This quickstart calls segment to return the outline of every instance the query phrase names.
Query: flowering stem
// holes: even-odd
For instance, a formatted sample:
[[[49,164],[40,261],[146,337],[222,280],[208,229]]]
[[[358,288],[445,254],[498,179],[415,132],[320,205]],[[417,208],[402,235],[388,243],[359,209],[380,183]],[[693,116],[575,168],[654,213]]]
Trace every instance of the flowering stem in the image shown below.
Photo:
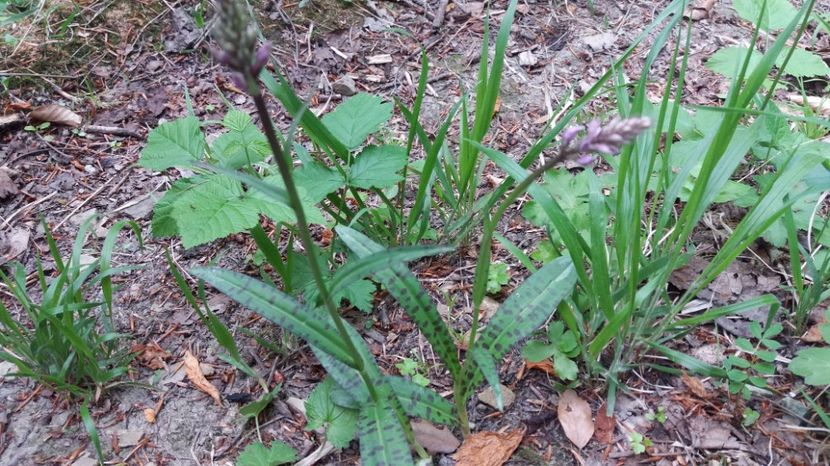
[[[325,306],[352,359],[352,366],[362,377],[373,400],[378,400],[378,395],[374,386],[365,370],[364,362],[352,340],[334,303],[324,280],[315,245],[311,237],[301,200],[291,173],[291,162],[285,153],[276,135],[276,131],[271,120],[259,85],[255,78],[250,75],[246,77],[249,92],[254,100],[267,140],[273,152],[275,160],[284,183],[290,206],[297,216],[297,234],[304,248],[308,254],[309,267]]]

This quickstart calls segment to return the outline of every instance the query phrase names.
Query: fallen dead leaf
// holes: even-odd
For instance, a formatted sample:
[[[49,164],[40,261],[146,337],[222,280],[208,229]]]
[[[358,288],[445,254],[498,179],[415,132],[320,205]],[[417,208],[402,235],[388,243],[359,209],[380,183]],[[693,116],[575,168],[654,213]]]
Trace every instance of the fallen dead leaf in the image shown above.
[[[460,448],[452,457],[456,462],[456,466],[500,466],[507,462],[521,442],[524,436],[524,430],[515,430],[511,432],[501,433],[484,431],[473,434],[466,438]]]
[[[186,351],[183,362],[187,378],[200,390],[208,394],[216,401],[217,405],[221,405],[221,398],[218,389],[206,379],[200,367],[199,361],[188,351]]]
[[[710,14],[716,0],[696,0],[685,8],[683,18],[689,18],[694,21],[698,21],[704,19],[709,18]]]
[[[11,178],[8,171],[4,169],[0,169],[0,199],[3,199],[18,192],[17,186]]]
[[[296,462],[294,466],[311,466],[315,464],[332,452],[336,448],[329,442],[327,441],[321,445],[314,451],[309,454],[304,458],[297,462]]]
[[[417,420],[410,423],[416,440],[430,453],[452,453],[456,451],[460,445],[460,441],[456,438],[450,430],[446,428],[439,428],[427,421]]]
[[[492,387],[488,385],[478,396],[478,400],[496,409],[499,409],[497,405],[495,394]],[[515,394],[510,388],[502,384],[499,384],[502,397],[502,411],[508,408],[515,400]]]
[[[555,376],[556,372],[550,359],[546,359],[539,362],[535,362],[527,360],[525,362],[527,370],[534,370],[532,369],[540,370],[550,375]]]
[[[9,232],[0,233],[0,261],[0,265],[5,263],[14,259],[27,249],[30,237],[30,231],[26,228],[22,227],[18,227]]]
[[[578,396],[573,390],[566,390],[560,397],[557,412],[560,423],[567,438],[573,442],[581,450],[590,440],[594,432],[594,425],[591,410],[589,404]]]
[[[826,116],[830,115],[830,101],[828,101],[826,97],[818,96],[807,96],[806,100],[806,104],[813,108],[816,111],[821,114]],[[803,96],[799,94],[791,94],[787,96],[790,101],[801,106],[805,104],[805,100]]]
[[[152,424],[156,422],[156,413],[154,409],[152,408],[145,408],[143,411],[145,418],[145,419],[148,423]]]
[[[607,407],[604,402],[598,410],[596,418],[596,428],[594,434],[594,438],[599,442],[606,444],[610,444],[614,443],[614,435],[616,424],[615,416],[610,416],[606,415]]]
[[[80,126],[82,122],[82,117],[69,109],[55,104],[50,104],[36,107],[29,115],[30,119],[40,121],[47,122],[69,126],[76,127]]]
[[[163,349],[156,342],[152,342],[145,344],[135,343],[131,348],[131,352],[138,353],[136,358],[142,365],[155,370],[166,368],[164,361],[173,356],[170,353]]]
[[[706,389],[702,382],[698,379],[694,377],[690,376],[684,372],[681,377],[681,379],[684,384],[693,394],[702,399],[708,399],[711,395]]]

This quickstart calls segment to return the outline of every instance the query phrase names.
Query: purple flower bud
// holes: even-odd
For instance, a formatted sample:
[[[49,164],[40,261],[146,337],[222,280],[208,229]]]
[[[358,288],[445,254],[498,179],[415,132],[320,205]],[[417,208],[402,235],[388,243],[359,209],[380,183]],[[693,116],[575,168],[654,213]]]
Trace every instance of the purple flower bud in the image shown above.
[[[562,133],[561,146],[566,147],[573,141],[578,134],[580,132],[585,128],[581,124],[576,126],[572,126],[564,129]]]
[[[211,54],[216,62],[226,66],[230,64],[231,58],[229,54],[223,50],[217,48],[211,47],[210,50]]]
[[[235,86],[244,92],[248,90],[247,84],[245,78],[241,73],[237,72],[232,72],[230,75],[230,79]]]
[[[590,164],[595,161],[595,157],[591,155],[584,155],[577,158],[576,162],[581,165],[585,166]]]
[[[260,72],[264,67],[267,63],[270,55],[271,45],[272,45],[270,41],[266,41],[256,50],[254,61],[251,66],[251,72],[254,77],[258,76]]]

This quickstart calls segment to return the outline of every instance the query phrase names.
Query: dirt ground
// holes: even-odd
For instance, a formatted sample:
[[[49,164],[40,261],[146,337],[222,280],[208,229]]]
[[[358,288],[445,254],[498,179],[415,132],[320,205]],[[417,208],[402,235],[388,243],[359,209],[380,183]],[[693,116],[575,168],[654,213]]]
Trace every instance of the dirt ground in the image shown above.
[[[186,269],[220,257],[222,264],[241,271],[255,271],[248,260],[256,247],[242,235],[185,251],[178,240],[150,238],[151,208],[176,175],[149,172],[135,165],[149,129],[186,114],[185,90],[199,119],[221,119],[230,104],[250,111],[253,102],[233,87],[225,72],[211,63],[206,32],[193,21],[199,1],[116,0],[109,2],[78,2],[79,11],[60,39],[47,40],[42,23],[12,33],[25,38],[16,46],[5,46],[0,74],[10,86],[4,113],[24,115],[27,105],[60,104],[83,116],[83,124],[120,129],[117,135],[88,128],[83,136],[60,124],[42,131],[25,131],[22,124],[0,125],[0,165],[10,169],[19,193],[0,201],[0,232],[28,234],[24,247],[2,253],[33,270],[35,254],[47,251],[40,217],[51,225],[59,244],[68,248],[80,223],[92,213],[101,217],[90,245],[99,245],[106,228],[122,218],[140,222],[148,239],[141,250],[134,236],[123,232],[116,263],[144,267],[118,277],[116,320],[142,352],[132,366],[127,383],[106,393],[92,408],[106,454],[116,462],[139,465],[232,465],[239,450],[256,438],[255,426],[239,415],[239,404],[225,400],[219,405],[188,382],[182,368],[183,354],[190,350],[223,397],[246,392],[258,397],[260,388],[218,358],[217,344],[183,299],[166,267],[165,249]],[[592,442],[580,451],[565,438],[556,417],[557,389],[545,372],[527,369],[516,351],[501,366],[502,382],[516,393],[516,401],[501,414],[485,404],[471,402],[471,420],[481,430],[528,428],[523,443],[508,465],[688,464],[785,465],[821,464],[827,444],[800,427],[806,408],[782,382],[779,398],[760,401],[761,420],[751,428],[740,428],[740,404],[728,400],[723,390],[704,380],[704,393],[695,393],[682,378],[634,370],[617,405],[617,425],[648,433],[655,445],[650,455],[635,455],[621,433],[609,445]],[[341,2],[337,0],[311,0],[306,6],[280,1],[255,3],[265,35],[274,42],[277,58],[302,97],[311,96],[312,111],[325,112],[341,99],[331,85],[349,75],[358,90],[412,101],[421,51],[425,46],[432,65],[430,85],[423,111],[427,129],[432,131],[463,91],[473,88],[484,23],[481,3],[450,1],[439,27],[433,27],[442,2],[435,0]],[[540,135],[548,118],[587,89],[669,1],[534,1],[521,1],[509,44],[499,111],[488,144],[517,157]],[[325,374],[308,349],[220,295],[211,296],[211,307],[231,327],[251,365],[272,383],[283,383],[282,391],[260,420],[262,438],[287,441],[303,458],[319,446],[319,435],[304,430],[305,420],[289,400],[304,399]],[[0,377],[0,465],[94,465],[94,451],[72,404],[63,396],[27,381]],[[685,96],[688,103],[715,104],[727,83],[702,65],[719,48],[746,40],[751,30],[724,1],[717,1],[706,18],[695,21]],[[381,298],[375,315],[349,310],[345,315],[361,330],[383,369],[395,374],[394,365],[413,350],[434,361],[425,339],[389,297]],[[782,281],[778,275],[750,259],[737,262],[700,299],[744,299],[771,290]],[[471,286],[475,251],[460,251],[454,256],[417,264],[414,270],[437,299],[445,292],[462,292]],[[501,232],[528,251],[545,232],[524,222],[516,211]],[[707,330],[680,344],[703,357],[718,349]],[[318,464],[344,465],[360,463],[355,441],[350,448],[327,455]],[[583,386],[577,390],[596,412],[605,397],[602,387]],[[455,327],[469,326],[469,311],[461,299],[448,312]],[[439,394],[452,388],[446,373],[434,364],[428,377]],[[270,353],[242,334],[242,328],[280,345],[282,354]],[[625,70],[633,77],[648,50],[643,47]],[[276,102],[271,104],[276,120],[286,128],[291,122]],[[647,412],[665,407],[666,421],[648,420]],[[494,23],[499,24],[506,1],[494,4]],[[404,133],[398,114],[389,127],[396,136]],[[59,24],[59,9],[45,20],[54,30]],[[701,255],[718,243],[701,237]],[[652,76],[655,95],[659,95],[663,75]],[[602,98],[591,107],[600,116],[607,108]],[[438,455],[436,464],[451,465],[452,459]],[[746,332],[745,321],[731,331]],[[515,263],[505,250],[500,259]],[[0,363],[0,375],[12,369]],[[144,412],[154,411],[154,423]]]

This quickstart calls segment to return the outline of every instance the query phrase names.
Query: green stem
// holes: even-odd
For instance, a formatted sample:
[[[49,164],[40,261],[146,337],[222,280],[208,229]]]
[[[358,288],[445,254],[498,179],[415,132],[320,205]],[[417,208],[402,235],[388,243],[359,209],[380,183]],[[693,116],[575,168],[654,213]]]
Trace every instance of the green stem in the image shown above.
[[[274,158],[284,183],[290,206],[297,216],[297,233],[303,246],[308,253],[308,262],[310,270],[329,314],[352,359],[353,367],[363,379],[373,400],[379,400],[378,394],[371,379],[365,370],[365,364],[349,334],[325,283],[316,252],[316,246],[311,237],[301,200],[291,173],[291,161],[283,150],[270,117],[258,82],[255,77],[247,75],[249,92],[253,98],[262,123],[265,135],[274,154]]]

